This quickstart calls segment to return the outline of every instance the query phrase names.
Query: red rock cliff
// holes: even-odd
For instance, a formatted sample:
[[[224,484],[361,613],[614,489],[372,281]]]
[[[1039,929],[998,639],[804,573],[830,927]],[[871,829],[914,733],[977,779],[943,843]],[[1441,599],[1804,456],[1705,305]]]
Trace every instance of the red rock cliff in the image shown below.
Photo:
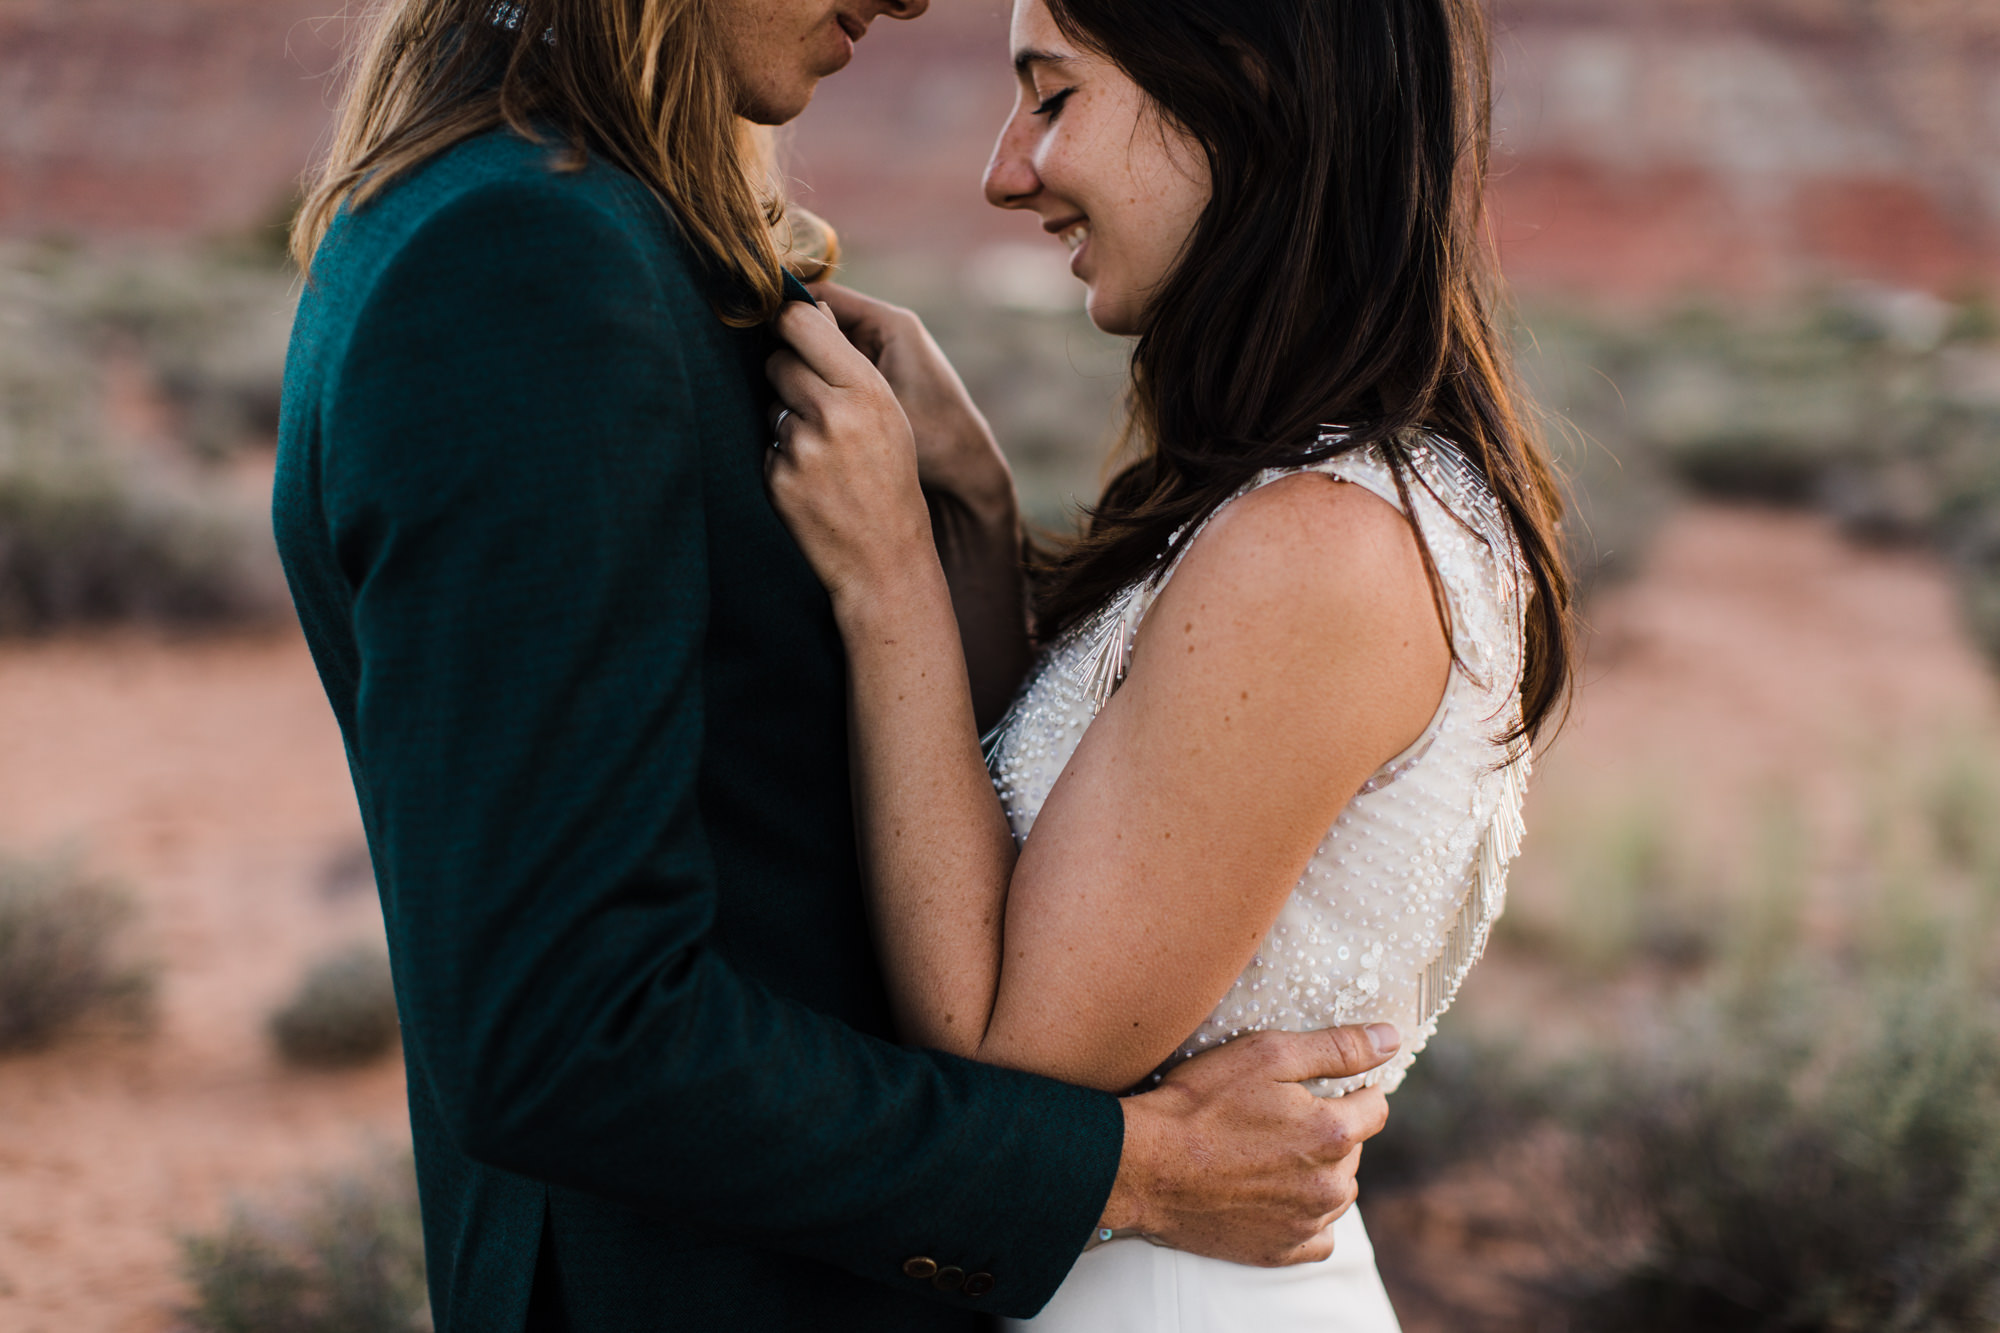
[[[1855,276],[1934,289],[2000,281],[2000,2],[1973,0],[1503,0],[1497,18],[1500,101],[1495,217],[1510,272],[1523,287],[1644,300],[1693,286],[1762,294],[1825,278]],[[0,232],[181,235],[243,229],[274,213],[325,130],[329,68],[341,29],[313,19],[339,6],[315,0],[0,0]],[[1031,224],[986,208],[978,194],[978,169],[1012,91],[1004,60],[1004,10],[994,0],[941,0],[916,24],[878,23],[850,71],[828,83],[789,141],[803,198],[836,220],[854,244],[879,252],[911,248],[958,255],[995,240],[1035,240]]]

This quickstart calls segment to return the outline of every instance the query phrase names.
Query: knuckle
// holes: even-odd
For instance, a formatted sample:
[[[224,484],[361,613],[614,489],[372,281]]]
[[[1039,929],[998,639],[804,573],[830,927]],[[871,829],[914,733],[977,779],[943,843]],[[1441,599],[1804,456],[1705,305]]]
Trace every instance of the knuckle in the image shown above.
[[[1269,1030],[1263,1030],[1247,1034],[1233,1043],[1241,1048],[1244,1058],[1263,1066],[1275,1065],[1282,1059],[1287,1043],[1287,1035]]]
[[[1360,1142],[1343,1122],[1337,1122],[1325,1137],[1325,1147],[1330,1158],[1338,1162],[1345,1162],[1357,1151]]]
[[[1337,1159],[1345,1158],[1355,1149],[1356,1141],[1348,1118],[1338,1106],[1326,1106],[1322,1103],[1324,1108],[1318,1129],[1324,1151],[1330,1158]]]
[[[1375,1063],[1373,1045],[1361,1030],[1352,1026],[1333,1030],[1332,1036],[1338,1058],[1347,1072],[1354,1073],[1363,1072]]]
[[[1351,1095],[1345,1098],[1333,1099],[1327,1107],[1326,1132],[1330,1146],[1344,1156],[1357,1152],[1366,1140],[1378,1133],[1386,1125],[1386,1105],[1375,1099]]]

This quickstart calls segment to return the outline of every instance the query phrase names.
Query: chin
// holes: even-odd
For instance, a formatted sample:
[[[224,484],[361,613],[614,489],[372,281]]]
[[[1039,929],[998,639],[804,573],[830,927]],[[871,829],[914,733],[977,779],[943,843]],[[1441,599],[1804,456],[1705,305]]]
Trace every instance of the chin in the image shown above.
[[[1094,326],[1103,332],[1117,336],[1135,336],[1141,331],[1138,304],[1109,294],[1101,295],[1095,288],[1087,293],[1086,312]]]
[[[751,123],[764,126],[780,126],[796,118],[807,109],[816,90],[818,77],[808,77],[795,87],[763,88],[744,98],[737,107],[737,114]]]

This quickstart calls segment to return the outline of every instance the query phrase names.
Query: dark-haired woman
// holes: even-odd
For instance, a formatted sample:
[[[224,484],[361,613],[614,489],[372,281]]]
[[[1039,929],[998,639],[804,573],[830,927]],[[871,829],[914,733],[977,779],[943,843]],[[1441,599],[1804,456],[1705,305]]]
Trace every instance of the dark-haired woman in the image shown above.
[[[1384,1020],[1403,1030],[1402,1054],[1371,1074],[1314,1089],[1326,1096],[1400,1081],[1487,939],[1519,839],[1530,739],[1560,703],[1568,676],[1568,588],[1553,533],[1560,509],[1546,457],[1514,406],[1484,284],[1480,236],[1488,71],[1477,0],[1017,0],[1011,37],[1021,96],[987,173],[991,202],[1033,212],[1068,248],[1098,326],[1135,337],[1131,423],[1140,456],[1108,486],[1085,535],[1036,570],[1040,654],[982,756],[964,647],[976,679],[1008,656],[1007,597],[950,588],[938,564],[920,482],[977,498],[1009,486],[977,416],[911,317],[837,290],[825,310],[791,307],[770,372],[783,404],[769,473],[775,501],[832,595],[850,661],[856,792],[876,932],[910,1041],[1106,1089],[1127,1089],[1204,1047],[1267,1030]],[[1034,1328],[1086,1333],[1394,1329],[1358,1214],[1348,1211],[1320,1239],[1327,1262],[1277,1270],[1241,1267],[1147,1244],[1143,1217],[1087,1252]]]

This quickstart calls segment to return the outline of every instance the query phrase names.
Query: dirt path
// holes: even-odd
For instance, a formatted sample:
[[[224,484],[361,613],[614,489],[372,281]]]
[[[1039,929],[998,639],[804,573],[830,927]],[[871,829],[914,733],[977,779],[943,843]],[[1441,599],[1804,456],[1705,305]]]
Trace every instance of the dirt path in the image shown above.
[[[262,1037],[263,1018],[320,950],[380,930],[366,880],[330,893],[329,868],[360,843],[339,740],[300,640],[284,636],[174,643],[125,635],[0,649],[0,848],[28,852],[65,845],[130,885],[143,903],[145,940],[164,965],[159,1030],[146,1040],[93,1039],[0,1064],[0,1328],[10,1333],[164,1333],[180,1298],[174,1233],[216,1225],[235,1196],[262,1198],[405,1139],[400,1066],[393,1062],[353,1075],[296,1075],[275,1064]],[[1815,810],[1838,813],[1858,800],[1855,774],[1917,763],[1939,743],[2000,735],[1995,679],[1960,635],[1946,578],[1925,558],[1849,547],[1816,519],[1693,508],[1667,526],[1644,577],[1603,597],[1594,612],[1599,633],[1574,724],[1541,773],[1530,818],[1540,831],[1635,793],[1670,791],[1723,839],[1754,793],[1775,784],[1797,786]],[[1474,977],[1465,1008],[1517,1016],[1567,996],[1498,958]],[[1532,860],[1519,891],[1535,893]],[[1426,1326],[1413,1301],[1411,1333]]]
[[[121,635],[0,650],[0,848],[22,853],[65,847],[125,883],[142,903],[141,942],[162,965],[158,1029],[148,1038],[94,1037],[33,1056],[0,1060],[0,1327],[12,1333],[151,1333],[172,1326],[171,1308],[181,1299],[174,1235],[215,1225],[239,1195],[258,1199],[407,1139],[399,1061],[348,1075],[297,1075],[272,1059],[261,1025],[316,953],[381,930],[368,881],[329,882],[327,869],[361,842],[340,742],[301,639],[286,636],[175,643]]]

